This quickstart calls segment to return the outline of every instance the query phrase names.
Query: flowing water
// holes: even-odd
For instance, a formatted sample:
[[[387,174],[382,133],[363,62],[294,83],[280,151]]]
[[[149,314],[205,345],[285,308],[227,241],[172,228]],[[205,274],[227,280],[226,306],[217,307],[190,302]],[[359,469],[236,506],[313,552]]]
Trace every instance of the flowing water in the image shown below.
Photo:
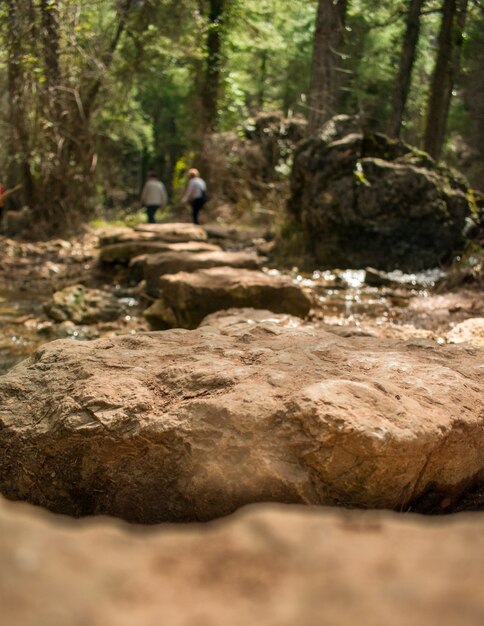
[[[391,280],[391,286],[370,286],[365,283],[365,270],[335,270],[331,271],[315,271],[309,276],[293,271],[293,279],[312,295],[314,304],[313,321],[320,321],[333,326],[348,327],[348,332],[384,336],[395,336],[403,338],[414,335],[429,337],[438,340],[442,326],[452,327],[452,322],[445,316],[441,321],[431,307],[423,307],[423,311],[412,311],[411,301],[426,301],[432,298],[431,289],[440,277],[437,269],[415,275],[406,275],[396,272],[388,276]],[[57,324],[49,320],[43,311],[43,304],[49,296],[29,291],[0,290],[0,376],[18,362],[32,354],[39,345],[54,338],[65,337],[79,340],[92,339],[108,334],[133,333],[146,329],[146,324],[141,314],[139,304],[134,298],[123,298],[118,285],[113,285],[111,289],[130,310],[118,323],[77,326],[71,323]],[[278,274],[280,270],[272,269],[267,273]]]
[[[39,319],[42,315],[42,308],[43,296],[28,293],[5,291],[0,291],[0,375],[4,373],[14,365],[28,356],[45,340],[38,332],[39,328]]]
[[[28,357],[42,344],[55,339],[64,338],[76,340],[89,340],[96,339],[102,336],[130,333],[147,330],[146,323],[141,315],[139,302],[136,298],[125,296],[119,285],[114,285],[111,290],[119,295],[118,300],[126,312],[115,322],[86,325],[77,325],[71,322],[57,323],[49,319],[45,313],[43,305],[51,297],[47,295],[15,291],[4,289],[0,291],[0,375],[4,374],[17,363]]]

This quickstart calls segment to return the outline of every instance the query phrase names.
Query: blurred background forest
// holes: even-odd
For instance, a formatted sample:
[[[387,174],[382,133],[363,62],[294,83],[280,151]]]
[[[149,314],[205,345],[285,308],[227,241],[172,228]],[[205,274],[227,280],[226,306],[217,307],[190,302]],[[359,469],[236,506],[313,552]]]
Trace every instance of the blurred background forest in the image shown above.
[[[114,216],[137,209],[138,192],[148,169],[155,168],[175,201],[178,197],[188,165],[207,166],[222,153],[233,160],[234,172],[245,166],[233,146],[256,133],[270,131],[257,125],[261,112],[279,112],[288,129],[292,120],[308,120],[302,133],[315,133],[332,114],[357,114],[366,128],[399,137],[462,171],[475,189],[484,188],[484,10],[479,0],[238,0],[6,0],[0,6],[0,77],[2,145],[0,167],[5,187],[21,186],[21,190],[9,200],[11,208],[31,207],[37,232],[49,235],[75,228],[78,224],[107,211]],[[290,173],[290,155],[278,155],[272,177],[283,179]],[[244,202],[237,193],[233,204]]]

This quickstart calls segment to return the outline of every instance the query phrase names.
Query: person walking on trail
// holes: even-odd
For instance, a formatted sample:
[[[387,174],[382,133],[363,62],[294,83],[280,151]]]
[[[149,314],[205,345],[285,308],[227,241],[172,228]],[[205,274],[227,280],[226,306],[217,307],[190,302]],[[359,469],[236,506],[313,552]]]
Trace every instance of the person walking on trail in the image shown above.
[[[152,224],[156,223],[155,215],[157,210],[162,208],[167,205],[168,199],[166,189],[163,183],[158,178],[155,172],[149,172],[147,180],[143,188],[141,196],[141,203],[146,209],[148,223]]]
[[[190,203],[192,208],[192,220],[194,224],[199,224],[198,216],[200,211],[207,201],[207,187],[205,181],[201,178],[198,170],[192,167],[188,172],[188,176],[189,180],[186,191],[182,199],[182,203],[186,204]]]

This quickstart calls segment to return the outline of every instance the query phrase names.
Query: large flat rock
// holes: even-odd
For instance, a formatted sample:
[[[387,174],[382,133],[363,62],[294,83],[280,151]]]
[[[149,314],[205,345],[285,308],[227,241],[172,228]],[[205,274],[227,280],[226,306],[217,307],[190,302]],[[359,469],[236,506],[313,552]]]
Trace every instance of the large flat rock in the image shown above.
[[[125,227],[117,227],[113,228],[109,227],[98,231],[98,241],[100,248],[110,244],[130,240],[134,232],[133,228]],[[153,237],[149,236],[147,237],[150,239]]]
[[[148,532],[109,520],[85,521],[64,520],[38,512],[32,507],[0,501],[0,599],[3,626],[152,626],[164,624],[175,626],[346,626],[353,624],[380,626],[481,626],[484,621],[484,559],[484,517],[480,514],[428,519],[417,516],[375,512],[333,511],[272,505],[247,508],[230,518],[206,525],[164,526]]]
[[[303,290],[288,277],[270,275],[263,272],[225,267],[217,267],[191,273],[183,272],[162,276],[158,279],[156,292],[161,294],[159,299],[145,311],[146,318],[155,329],[163,329],[176,327],[187,328],[196,328],[206,316],[219,310],[248,307],[304,317],[308,314],[311,304],[310,300]]]
[[[180,223],[146,224],[139,225],[134,230],[139,233],[149,233],[156,237],[157,240],[173,243],[179,242],[198,241],[207,241],[207,234],[203,227],[190,223],[185,223]]]
[[[208,251],[219,250],[220,248],[207,243],[207,235],[204,229],[200,226],[188,223],[166,223],[162,224],[141,224],[134,229],[127,228],[110,229],[99,234],[99,244],[100,248],[99,259],[102,263],[118,263],[127,264],[132,258],[144,254],[150,254],[159,252],[174,251],[169,244],[187,244],[186,251]]]
[[[222,248],[217,245],[204,242],[188,242],[184,243],[164,244],[155,244],[165,248],[157,250],[152,249],[135,256],[130,256],[128,264],[129,266],[129,278],[138,282],[144,279],[145,267],[147,259],[159,253],[179,254],[182,253],[217,252],[222,252]]]
[[[178,253],[217,252],[222,250],[219,246],[202,241],[192,241],[177,243],[171,243],[153,240],[150,233],[134,233],[133,238],[118,242],[111,243],[102,247],[99,253],[99,259],[101,263],[111,263],[128,264],[132,260],[142,255],[154,255],[158,253]],[[136,237],[141,234],[140,238]],[[148,239],[145,235],[149,235]]]
[[[166,223],[162,224],[144,224],[134,228],[124,227],[104,229],[99,232],[99,246],[102,247],[117,243],[125,243],[131,241],[156,241],[170,243],[176,242],[199,241],[207,241],[207,236],[206,232],[202,227],[186,223]]]
[[[214,267],[229,267],[253,270],[259,270],[264,260],[253,252],[244,252],[202,251],[198,252],[186,251],[172,251],[147,256],[144,265],[144,277],[146,281],[146,289],[149,294],[159,295],[160,289],[159,278],[164,274],[175,274],[179,272],[193,272],[202,269],[208,269]]]
[[[313,327],[288,328],[269,321],[216,329],[209,325],[192,332],[180,329],[86,342],[56,341],[42,346],[35,355],[0,378],[0,492],[11,498],[31,501],[55,511],[75,515],[106,513],[137,522],[207,519],[228,513],[247,503],[269,501],[407,510],[446,509],[477,484],[484,483],[484,417],[482,411],[482,351],[468,346],[437,346],[426,341],[403,344],[371,338],[342,338]]]

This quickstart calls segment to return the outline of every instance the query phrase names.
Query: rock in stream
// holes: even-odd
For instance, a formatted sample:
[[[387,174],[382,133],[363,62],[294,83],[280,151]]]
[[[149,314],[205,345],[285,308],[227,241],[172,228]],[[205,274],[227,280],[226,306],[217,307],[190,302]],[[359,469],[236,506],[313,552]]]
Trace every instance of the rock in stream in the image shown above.
[[[192,272],[182,272],[157,277],[155,284],[149,282],[148,286],[155,286],[152,295],[159,297],[145,312],[145,316],[154,329],[179,328],[195,329],[207,315],[224,309],[249,307],[260,309],[268,309],[276,313],[284,313],[304,317],[309,313],[311,301],[304,291],[288,277],[279,275],[273,276],[262,272],[223,266]]]
[[[86,342],[56,341],[41,347],[34,356],[0,378],[0,491],[9,498],[27,500],[57,512],[78,516],[103,513],[138,522],[205,520],[230,513],[244,504],[264,501],[404,510],[449,505],[484,478],[484,417],[482,413],[482,351],[468,346],[442,347],[421,340],[402,343],[370,338],[343,338],[311,326],[292,327],[266,321],[217,325],[215,321],[192,332],[180,329]]]

